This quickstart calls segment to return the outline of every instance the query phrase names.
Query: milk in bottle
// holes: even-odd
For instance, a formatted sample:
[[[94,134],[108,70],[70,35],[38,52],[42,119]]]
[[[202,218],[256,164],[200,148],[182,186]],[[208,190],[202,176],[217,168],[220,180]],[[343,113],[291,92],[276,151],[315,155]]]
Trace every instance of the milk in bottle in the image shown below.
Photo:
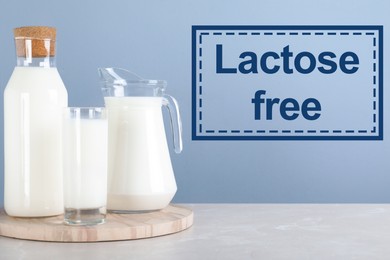
[[[61,118],[62,108],[67,106],[67,92],[55,65],[55,45],[56,29],[49,27],[21,27],[14,30],[17,59],[17,64],[8,83],[4,92],[4,137],[5,173],[4,202],[5,210],[8,215],[22,217],[37,217],[57,215],[63,212],[62,164],[61,143]]]

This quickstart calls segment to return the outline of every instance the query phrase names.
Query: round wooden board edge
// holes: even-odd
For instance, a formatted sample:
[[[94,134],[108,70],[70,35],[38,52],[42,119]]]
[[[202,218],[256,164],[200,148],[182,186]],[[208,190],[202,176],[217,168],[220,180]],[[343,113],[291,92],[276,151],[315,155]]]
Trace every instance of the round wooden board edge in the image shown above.
[[[63,215],[51,217],[35,218],[17,218],[8,216],[3,209],[0,209],[0,236],[18,239],[46,242],[85,243],[131,240],[150,238],[178,233],[189,228],[193,225],[194,214],[191,208],[180,205],[171,204],[161,210],[147,213],[129,214],[118,214],[108,213],[107,218],[107,223],[96,226],[70,226],[64,225],[62,221]],[[135,225],[133,219],[143,219],[147,219],[149,223],[144,223],[141,225]],[[167,222],[158,223],[161,219],[152,217],[159,214],[163,214],[162,216],[167,218]],[[42,227],[39,226],[40,221],[46,221],[49,227],[48,231],[46,226],[42,234]],[[50,228],[54,229],[55,234],[55,238],[49,238],[46,233],[50,231]],[[112,237],[112,231],[122,234],[117,237]],[[107,231],[107,228],[116,224],[120,225]],[[111,219],[119,216],[123,220],[117,221]],[[163,225],[170,225],[170,229],[168,229]],[[30,223],[33,220],[39,223]],[[128,220],[130,223],[125,224]]]

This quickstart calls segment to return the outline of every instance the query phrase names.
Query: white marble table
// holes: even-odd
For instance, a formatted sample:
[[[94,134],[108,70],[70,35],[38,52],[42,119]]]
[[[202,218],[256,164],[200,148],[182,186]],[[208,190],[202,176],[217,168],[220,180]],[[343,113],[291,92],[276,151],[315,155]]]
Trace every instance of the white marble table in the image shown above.
[[[27,241],[0,237],[0,259],[68,259],[95,259],[203,259],[318,259],[390,259],[390,204],[254,204],[186,204],[194,210],[194,225],[188,230],[171,235],[149,239],[115,242],[91,243],[54,243]]]

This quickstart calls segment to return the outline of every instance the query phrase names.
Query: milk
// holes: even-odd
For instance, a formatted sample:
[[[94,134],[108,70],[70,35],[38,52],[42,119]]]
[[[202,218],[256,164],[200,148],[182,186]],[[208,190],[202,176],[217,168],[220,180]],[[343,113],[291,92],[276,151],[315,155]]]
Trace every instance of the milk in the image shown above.
[[[177,189],[167,145],[161,108],[163,99],[160,97],[105,97],[105,101],[108,112],[108,194],[107,209],[112,210],[137,211],[146,211],[164,208],[172,199]]]
[[[56,67],[15,67],[12,75],[4,92],[4,145],[5,167],[4,204],[7,214],[14,216],[28,217],[57,215],[63,212],[62,164],[61,129],[61,118],[62,108],[67,106],[67,93]]]
[[[107,120],[103,119],[82,119],[76,120],[71,118],[67,118],[63,121],[64,159],[64,204],[65,208],[80,209],[100,208],[106,205],[107,187]]]

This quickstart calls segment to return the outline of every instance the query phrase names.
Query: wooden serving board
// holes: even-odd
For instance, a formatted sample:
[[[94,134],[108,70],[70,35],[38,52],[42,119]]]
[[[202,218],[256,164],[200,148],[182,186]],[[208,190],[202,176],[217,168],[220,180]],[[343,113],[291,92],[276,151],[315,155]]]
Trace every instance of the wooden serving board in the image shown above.
[[[71,226],[63,224],[63,215],[53,217],[31,218],[20,218],[7,216],[4,210],[0,209],[0,235],[8,237],[31,240],[61,242],[96,242],[105,241],[128,240],[154,237],[164,235],[175,233],[189,228],[193,223],[193,211],[186,207],[175,205],[168,205],[165,209],[158,211],[146,213],[132,214],[121,214],[107,213],[106,222],[107,223],[95,226]]]

